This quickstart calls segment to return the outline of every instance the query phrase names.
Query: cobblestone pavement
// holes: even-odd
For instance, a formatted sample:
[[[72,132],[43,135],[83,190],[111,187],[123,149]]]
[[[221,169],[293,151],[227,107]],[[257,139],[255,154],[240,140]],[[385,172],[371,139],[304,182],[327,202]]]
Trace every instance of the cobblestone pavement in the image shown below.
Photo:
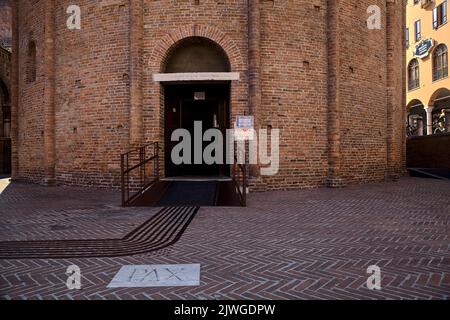
[[[342,189],[318,189],[251,194],[249,208],[202,208],[179,242],[169,248],[150,254],[121,258],[102,258],[51,260],[0,260],[0,299],[279,299],[450,299],[450,182],[428,179],[404,178],[399,181],[349,187]],[[119,238],[157,212],[158,208],[119,208],[119,192],[68,188],[49,188],[24,184],[7,185],[5,180],[0,180],[0,241],[11,240]],[[106,287],[122,265],[131,264],[201,264],[201,285],[196,287],[140,288],[107,289]],[[71,263],[80,266],[82,273],[82,290],[68,290],[66,286],[66,269]],[[378,291],[369,290],[366,285],[367,267],[378,264],[382,273],[382,289]]]

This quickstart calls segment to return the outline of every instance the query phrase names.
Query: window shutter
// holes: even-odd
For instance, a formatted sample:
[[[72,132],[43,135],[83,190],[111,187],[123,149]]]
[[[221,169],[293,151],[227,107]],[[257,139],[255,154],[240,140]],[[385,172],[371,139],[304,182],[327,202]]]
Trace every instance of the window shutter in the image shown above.
[[[438,27],[438,13],[437,9],[439,8],[435,7],[433,10],[433,29],[437,29]]]
[[[421,38],[421,20],[419,20],[415,23],[417,23],[416,30],[417,30],[416,32],[417,36],[416,34],[416,39],[418,42]]]
[[[409,38],[409,28],[406,28],[406,46],[408,49],[410,45],[409,41],[410,43]]]
[[[447,1],[444,1],[442,4],[442,19],[443,23],[446,23],[447,21]]]
[[[414,33],[415,41],[419,40],[418,39],[418,21],[415,21],[414,26]]]

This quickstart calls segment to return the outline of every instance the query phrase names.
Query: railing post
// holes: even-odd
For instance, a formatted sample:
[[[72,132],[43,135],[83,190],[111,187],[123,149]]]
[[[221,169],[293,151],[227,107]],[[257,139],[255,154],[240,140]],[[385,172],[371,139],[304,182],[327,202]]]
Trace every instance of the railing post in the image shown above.
[[[142,147],[139,147],[121,155],[120,163],[121,177],[121,188],[122,206],[128,206],[141,194],[149,187],[159,180],[159,142],[148,144]],[[152,174],[144,167],[148,164],[151,164],[151,159],[153,162],[154,180],[147,182],[147,174]],[[132,183],[136,183],[136,185],[132,185],[133,188],[136,187],[140,189],[136,192],[133,191],[130,197],[130,173],[131,175]],[[137,181],[137,172],[134,170],[139,170],[139,175],[141,186]],[[153,144],[153,155],[151,155],[151,147]],[[138,163],[135,164],[136,157],[138,157]],[[132,157],[130,161],[130,156]]]
[[[140,159],[139,158],[140,164],[143,164],[145,158],[144,157],[145,147],[141,147],[139,151]],[[144,184],[144,175],[143,177],[144,171],[144,166],[141,165],[140,168],[140,186],[141,188]]]
[[[233,145],[233,177],[233,181],[237,182],[236,181],[236,171],[237,167],[236,167],[238,159],[236,147],[236,143],[234,140]]]
[[[146,167],[144,162],[143,167],[143,184],[145,187],[146,183]],[[143,157],[142,161],[145,161],[146,157],[146,148],[144,145],[143,150]]]
[[[245,163],[243,167],[244,168],[243,173],[243,206],[245,207],[247,204],[247,163]]]
[[[121,155],[121,182],[122,200],[122,206],[125,206],[125,185],[124,168],[124,155]]]
[[[128,202],[129,197],[130,179],[129,177],[130,173],[128,170],[129,168],[129,154],[127,154],[126,157],[126,172],[127,170],[126,177],[126,202]]]
[[[156,156],[154,162],[154,175],[157,180],[159,180],[159,144],[157,141],[154,145],[154,155]]]

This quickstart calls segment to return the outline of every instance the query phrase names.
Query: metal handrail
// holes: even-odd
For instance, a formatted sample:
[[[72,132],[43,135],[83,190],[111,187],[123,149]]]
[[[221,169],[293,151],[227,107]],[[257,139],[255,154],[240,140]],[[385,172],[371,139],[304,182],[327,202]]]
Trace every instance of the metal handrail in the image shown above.
[[[236,153],[234,155],[233,176],[233,180],[240,202],[241,206],[245,207],[247,204],[247,190],[248,186],[247,175],[247,168],[248,166],[247,161],[247,157],[245,157],[245,159],[244,164],[239,164],[238,161],[238,157]],[[241,183],[242,184],[239,183],[238,178],[238,170],[240,171]]]
[[[147,190],[150,187],[158,181],[159,181],[159,144],[157,141],[129,151],[121,155],[121,180],[122,202],[122,206],[128,206]],[[151,179],[147,179],[147,173],[146,166],[149,162],[153,161],[153,174]],[[131,181],[135,186],[136,192],[131,192]],[[139,173],[133,177],[133,172],[138,169]],[[132,163],[136,158],[138,162],[134,164]],[[148,151],[152,151],[151,155]]]

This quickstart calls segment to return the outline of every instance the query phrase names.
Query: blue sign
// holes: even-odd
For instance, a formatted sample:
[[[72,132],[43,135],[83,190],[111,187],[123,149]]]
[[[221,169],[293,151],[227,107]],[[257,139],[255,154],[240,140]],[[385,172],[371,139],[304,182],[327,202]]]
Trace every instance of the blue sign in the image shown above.
[[[434,42],[432,38],[424,40],[417,45],[416,46],[414,52],[414,56],[420,58],[424,58],[428,56],[431,51],[432,47],[434,46]]]

